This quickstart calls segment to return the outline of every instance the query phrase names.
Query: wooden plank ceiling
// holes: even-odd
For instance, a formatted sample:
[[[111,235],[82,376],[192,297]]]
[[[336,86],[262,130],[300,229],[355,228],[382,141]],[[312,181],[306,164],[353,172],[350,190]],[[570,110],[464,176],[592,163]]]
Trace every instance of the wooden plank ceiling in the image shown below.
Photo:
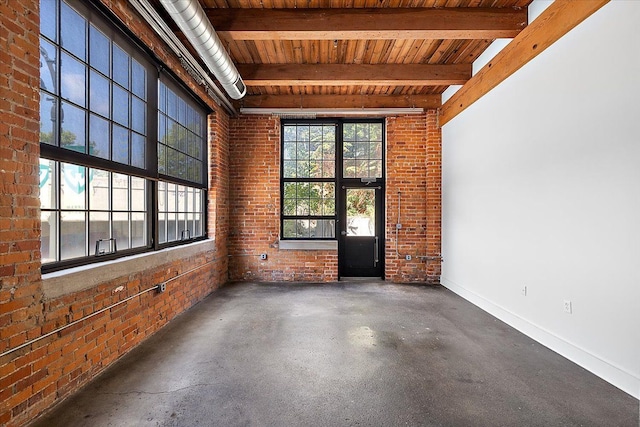
[[[317,108],[417,107],[430,108],[439,106],[442,92],[451,84],[464,84],[471,76],[471,63],[497,38],[513,38],[527,26],[527,7],[531,0],[199,0],[248,87],[247,96],[235,104],[239,107],[290,108],[306,107]],[[190,45],[155,0],[156,9],[186,45]]]

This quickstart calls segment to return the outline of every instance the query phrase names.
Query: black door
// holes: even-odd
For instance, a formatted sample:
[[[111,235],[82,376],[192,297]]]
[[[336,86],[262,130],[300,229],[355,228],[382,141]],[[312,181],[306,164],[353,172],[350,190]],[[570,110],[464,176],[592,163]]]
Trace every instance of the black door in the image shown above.
[[[341,190],[341,208],[339,225],[340,233],[339,241],[340,277],[383,277],[384,242],[383,199],[382,187],[374,184],[369,185],[343,186]]]
[[[339,145],[337,150],[339,169],[337,215],[338,219],[337,226],[339,249],[339,277],[384,277],[384,120],[344,120],[338,127]]]

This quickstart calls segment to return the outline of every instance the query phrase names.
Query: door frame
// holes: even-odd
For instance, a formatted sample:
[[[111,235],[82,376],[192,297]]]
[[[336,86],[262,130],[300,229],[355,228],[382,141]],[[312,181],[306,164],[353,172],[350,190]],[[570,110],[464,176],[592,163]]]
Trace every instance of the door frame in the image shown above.
[[[369,118],[359,119],[341,118],[336,120],[337,126],[336,131],[336,164],[337,176],[336,199],[336,212],[337,216],[336,227],[336,236],[338,243],[338,281],[343,277],[355,277],[344,275],[345,265],[345,237],[341,233],[346,225],[346,188],[365,188],[380,187],[379,192],[376,196],[376,234],[379,238],[379,250],[378,257],[380,269],[380,275],[362,277],[376,277],[385,278],[385,251],[386,243],[385,234],[386,214],[385,210],[386,202],[386,120],[382,118]],[[382,127],[382,177],[371,182],[358,178],[344,178],[344,163],[343,154],[344,150],[343,127],[345,123],[380,123]]]
[[[338,240],[338,277],[339,281],[343,277],[378,277],[384,279],[385,275],[385,189],[383,179],[379,179],[375,182],[368,184],[357,179],[350,179],[345,182],[343,182],[337,190],[338,206],[337,236]],[[346,241],[348,237],[342,234],[347,223],[346,198],[347,189],[376,189],[375,193],[376,197],[375,202],[376,215],[375,234],[378,239],[378,264],[375,268],[379,270],[379,273],[372,276],[357,276],[345,274],[346,266]]]

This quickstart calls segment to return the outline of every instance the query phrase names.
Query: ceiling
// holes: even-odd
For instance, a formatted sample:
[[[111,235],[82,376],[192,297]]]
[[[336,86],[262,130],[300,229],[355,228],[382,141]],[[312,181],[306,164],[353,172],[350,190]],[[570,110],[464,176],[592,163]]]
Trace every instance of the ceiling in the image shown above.
[[[433,108],[439,106],[442,92],[451,84],[464,84],[471,76],[471,64],[497,38],[513,38],[527,26],[527,7],[531,0],[199,0],[247,86],[247,96],[236,103],[237,107],[293,108],[304,107],[318,108],[411,107]],[[151,0],[152,5],[187,47],[192,48],[157,0]]]

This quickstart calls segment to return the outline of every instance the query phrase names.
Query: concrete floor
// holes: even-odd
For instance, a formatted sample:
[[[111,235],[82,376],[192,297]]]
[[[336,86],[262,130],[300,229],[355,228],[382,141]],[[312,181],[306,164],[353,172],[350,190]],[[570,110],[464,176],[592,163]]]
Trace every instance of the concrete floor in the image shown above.
[[[640,426],[638,401],[511,328],[443,288],[360,282],[316,285],[266,284],[235,284],[219,290],[114,364],[100,377],[36,422],[37,426],[414,426]]]

